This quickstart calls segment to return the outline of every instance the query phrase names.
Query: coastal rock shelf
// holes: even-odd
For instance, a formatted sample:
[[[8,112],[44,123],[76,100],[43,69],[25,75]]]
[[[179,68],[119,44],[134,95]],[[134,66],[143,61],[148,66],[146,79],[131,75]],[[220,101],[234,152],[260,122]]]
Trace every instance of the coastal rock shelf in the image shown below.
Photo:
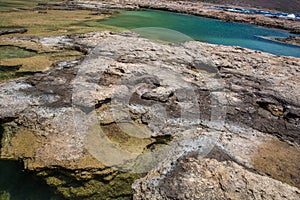
[[[281,199],[299,199],[300,193],[299,186],[300,180],[299,171],[300,149],[299,145],[300,101],[299,85],[300,75],[300,58],[282,57],[238,47],[228,47],[192,41],[181,44],[171,44],[155,43],[130,32],[124,33],[94,32],[94,33],[73,35],[64,40],[59,37],[44,37],[34,41],[41,45],[79,47],[88,53],[84,59],[56,63],[46,72],[38,73],[31,77],[7,81],[0,84],[0,115],[2,131],[1,148],[1,158],[22,160],[27,168],[45,179],[45,181],[68,199],[78,198],[83,199],[132,198],[131,183],[134,190],[133,199],[161,199],[172,198],[179,199],[212,197],[216,198]]]
[[[221,10],[238,13],[251,14],[259,14],[264,15],[270,17],[279,17],[295,19],[300,19],[300,15],[296,14],[283,13],[279,12],[274,12],[261,10],[249,9],[238,8],[226,7],[220,6],[222,7],[214,6],[209,7],[214,9]]]

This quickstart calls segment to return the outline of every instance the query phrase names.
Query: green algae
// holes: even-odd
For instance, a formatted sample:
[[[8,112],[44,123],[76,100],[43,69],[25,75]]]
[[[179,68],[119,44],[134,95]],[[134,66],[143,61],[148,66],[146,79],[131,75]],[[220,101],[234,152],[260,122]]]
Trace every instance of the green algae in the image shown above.
[[[45,0],[25,0],[27,1],[21,0],[0,0],[0,12],[8,12],[14,10],[27,8],[28,9],[35,7],[38,3],[43,2],[45,2]],[[54,0],[49,0],[52,1],[56,1]]]
[[[13,79],[26,76],[32,75],[35,73],[33,72],[19,72],[15,69],[17,68],[17,69],[20,67],[16,66],[12,66],[6,67],[8,66],[1,66],[0,64],[0,82],[6,80]]]
[[[18,28],[24,28],[28,29],[28,32],[21,34],[10,34],[13,36],[47,36],[71,34],[105,30],[116,30],[118,29],[106,25],[102,25],[96,21],[105,18],[110,15],[92,15],[92,11],[82,10],[48,10],[42,13],[32,10],[11,10],[8,12],[0,12],[0,29]],[[74,60],[83,56],[84,52],[80,52],[72,49],[52,49],[48,47],[44,47],[36,43],[30,41],[12,40],[7,40],[6,36],[0,36],[1,47],[0,45],[0,81],[16,78],[32,74],[36,72],[42,72],[49,69],[55,62]],[[37,1],[32,1],[36,3]]]
[[[0,200],[10,200],[11,198],[11,196],[9,192],[5,191],[0,191]]]
[[[82,10],[54,10],[48,9],[42,12],[34,9],[19,9],[22,8],[33,8],[40,2],[47,2],[43,0],[32,0],[28,1],[14,0],[0,0],[0,14],[0,29],[22,28],[26,28],[28,31],[22,34],[11,34],[8,36],[53,36],[71,34],[86,33],[96,31],[110,30],[113,31],[120,31],[123,29],[98,23],[99,19],[109,18],[110,14],[104,14],[94,15],[94,11]],[[27,75],[33,74],[37,72],[42,72],[49,69],[55,62],[74,60],[82,57],[84,53],[70,49],[53,49],[41,46],[38,44],[31,41],[11,40],[7,40],[7,35],[0,36],[0,81],[17,78]]]
[[[20,68],[18,67],[14,67],[0,66],[0,81],[8,79],[16,78],[19,76],[16,73],[16,71]]]
[[[60,61],[68,61],[78,59],[82,57],[84,53],[74,50],[64,49],[60,50],[56,50],[38,47],[24,41],[23,43],[21,42],[15,44],[13,41],[9,48],[19,50],[11,54],[8,52],[4,53],[8,56],[3,55],[0,59],[0,81],[11,79],[33,74],[37,72],[42,72],[46,70],[50,69],[53,64]],[[29,48],[34,50],[26,50]],[[8,41],[5,42],[9,43]],[[1,45],[0,50],[1,52]]]
[[[106,18],[111,16],[107,14],[97,15],[92,15],[93,11],[83,10],[48,10],[43,13],[37,11],[29,10],[25,10],[21,11],[7,12],[0,13],[0,18],[2,19],[0,22],[0,29],[6,29],[17,28],[26,28],[28,31],[22,34],[11,34],[17,36],[21,35],[32,36],[49,36],[71,34],[80,33],[84,33],[96,31],[110,30],[113,31],[122,30],[121,28],[117,28],[112,26],[97,23],[98,20]]]
[[[89,165],[84,164],[71,169],[67,168],[53,166],[37,168],[38,165],[33,165],[35,168],[29,168],[34,177],[39,177],[39,180],[44,180],[47,185],[66,199],[120,199],[132,199],[132,193],[131,184],[137,179],[143,176],[143,174],[138,174],[125,172],[121,172],[114,168],[101,165],[97,165],[93,164],[94,167],[89,167]],[[34,135],[31,130],[17,126],[13,120],[9,122],[3,122],[1,126],[1,134],[3,134],[2,143],[1,154],[6,156],[6,158],[21,159],[26,161],[27,158],[33,158],[37,144],[43,144],[43,142]],[[93,162],[92,157],[85,155],[86,159],[82,158],[86,164]],[[27,193],[34,193],[34,187],[31,192],[24,189],[25,191],[18,195],[24,195]],[[12,195],[16,195],[16,191],[13,190],[8,192]],[[28,164],[24,163],[21,169],[27,168]],[[5,167],[0,165],[1,170],[5,172]],[[4,186],[3,190],[0,186],[0,191],[6,191]],[[6,148],[11,145],[14,148]],[[42,198],[33,198],[37,200]]]
[[[31,57],[36,55],[37,53],[36,51],[19,47],[18,46],[4,45],[5,46],[0,46],[0,81],[3,80],[9,79],[16,78],[26,75],[26,73],[21,73],[23,72],[18,70],[22,67],[22,63],[13,63],[13,65],[5,65],[2,60],[11,60],[19,58],[26,58]]]
[[[143,127],[135,125],[128,123],[119,123],[121,124],[111,123],[113,124],[106,125],[102,125],[101,128],[106,136],[108,137],[111,142],[125,150],[131,152],[137,152],[142,153],[146,147],[148,145],[154,142],[155,142],[155,140],[151,138],[143,138],[133,137],[133,135],[137,135],[141,133]],[[147,130],[143,131],[146,132]],[[147,133],[143,134],[146,135]],[[134,133],[137,132],[139,133]]]
[[[5,146],[9,145],[10,140],[15,136],[17,127],[16,123],[12,122],[5,122],[4,120],[0,119],[0,142],[1,140],[0,147],[1,147],[0,156],[1,157],[3,149]]]
[[[141,174],[136,174],[130,173],[120,172],[112,168],[98,169],[72,170],[60,168],[58,169],[49,169],[47,170],[43,169],[36,174],[46,180],[47,184],[55,188],[61,194],[67,199],[100,199],[98,200],[107,199],[132,199],[132,191],[131,186],[134,181],[142,176]],[[83,177],[82,174],[89,174],[92,176],[87,176]]]
[[[0,59],[19,58],[23,58],[30,57],[36,55],[36,52],[31,50],[27,50],[16,46],[0,46]]]
[[[57,191],[67,199],[132,199],[132,191],[131,186],[134,181],[143,175],[137,174],[120,172],[112,168],[96,168],[90,169],[88,168],[79,170],[62,168],[40,169],[35,169],[32,173],[43,180],[45,180],[46,184]],[[122,29],[98,23],[98,20],[106,17],[109,15],[92,15],[90,11],[81,10],[69,11],[51,10],[41,13],[31,10],[16,10],[12,11],[11,8],[19,7],[18,2],[22,8],[25,3],[28,7],[32,7],[39,1],[20,1],[14,0],[10,2],[6,1],[0,1],[1,9],[6,8],[5,12],[0,12],[0,29],[19,28],[27,28],[28,32],[21,35],[34,36],[44,36],[61,35],[105,30],[120,31]],[[4,80],[19,77],[28,72],[28,73],[46,70],[54,63],[58,61],[76,59],[83,55],[82,53],[75,51],[68,50],[54,51],[37,47],[31,44],[24,44],[17,42],[13,46],[5,47],[11,49],[3,49],[4,53],[0,59],[1,64],[0,69],[0,80]],[[22,140],[23,136],[19,138],[14,138],[19,130],[11,121],[11,124],[6,124],[1,128],[2,141],[1,145],[5,146],[13,144],[21,144],[16,151],[21,153],[22,155],[15,155],[15,152],[8,152],[8,155],[12,155],[23,159],[27,159],[21,157],[24,155],[29,158],[33,157],[35,147],[30,142],[37,140],[26,129],[20,133],[29,136],[27,140]],[[0,199],[15,199],[15,195],[29,195],[34,195],[35,191],[38,187],[33,187],[28,190],[25,189],[19,193],[14,190],[4,188],[0,188]],[[32,198],[35,199],[51,199],[49,198]],[[14,34],[11,36],[19,36],[22,34]],[[7,36],[1,36],[0,39],[3,39]],[[13,183],[12,186],[17,186],[17,183]],[[6,148],[1,147],[1,151]],[[126,138],[131,141],[132,138]],[[145,145],[149,143],[146,140]],[[33,147],[28,149],[25,147]],[[3,6],[3,3],[8,3]]]

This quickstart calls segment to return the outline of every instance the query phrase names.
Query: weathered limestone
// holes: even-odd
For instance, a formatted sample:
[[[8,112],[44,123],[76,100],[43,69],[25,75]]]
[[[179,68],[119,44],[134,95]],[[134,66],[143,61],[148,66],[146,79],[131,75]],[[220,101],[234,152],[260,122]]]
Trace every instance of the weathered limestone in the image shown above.
[[[227,161],[219,162],[213,159],[198,159],[187,157],[189,158],[183,158],[176,163],[167,174],[164,170],[151,172],[144,178],[137,180],[133,186],[135,191],[134,195],[134,199],[216,199],[286,199],[295,200],[299,198],[299,190],[288,185],[264,176],[247,171],[242,167],[231,161]]]
[[[63,40],[54,37],[37,40],[41,45],[51,45],[51,41],[61,41],[57,45],[79,46],[89,52],[85,59],[69,62],[60,62],[47,71],[27,78],[7,81],[0,84],[0,116],[3,129],[1,145],[1,158],[18,159],[23,160],[27,168],[35,171],[67,198],[105,199],[119,197],[130,198],[130,185],[143,173],[150,171],[146,177],[137,181],[134,185],[134,199],[197,198],[295,199],[299,198],[299,174],[298,161],[300,156],[299,137],[300,102],[299,85],[299,58],[283,57],[237,47],[228,47],[201,43],[193,41],[182,44],[159,44],[143,39],[132,33],[116,34],[105,32],[73,36]],[[275,148],[281,149],[281,154],[271,155]]]

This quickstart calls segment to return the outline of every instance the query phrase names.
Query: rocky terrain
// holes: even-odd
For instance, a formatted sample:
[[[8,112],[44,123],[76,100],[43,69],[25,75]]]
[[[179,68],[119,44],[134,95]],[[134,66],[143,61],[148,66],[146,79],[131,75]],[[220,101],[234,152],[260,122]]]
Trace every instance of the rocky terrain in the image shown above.
[[[156,43],[139,37],[132,33],[95,32],[95,33],[47,37],[11,37],[10,40],[30,40],[42,46],[55,49],[73,48],[87,53],[84,59],[58,62],[46,71],[30,77],[6,81],[0,84],[1,158],[23,160],[26,169],[33,171],[68,199],[132,199],[132,183],[134,199],[277,199],[299,199],[300,172],[299,168],[300,150],[299,126],[300,112],[299,74],[300,58],[283,57],[237,47],[229,47],[213,45],[193,41],[182,44],[170,44]]]
[[[286,43],[296,45],[300,45],[300,36],[291,36],[287,38],[275,38],[275,40]]]
[[[283,184],[279,181],[275,181],[269,178],[250,172],[233,162],[229,161],[224,161],[220,162],[216,160],[211,159],[182,158],[172,167],[172,171],[168,172],[164,170],[149,173],[146,177],[135,182],[134,186],[135,192],[135,199],[298,199],[299,195],[296,189]],[[157,176],[158,173],[163,174],[167,173],[162,177]],[[163,166],[167,168],[168,166]]]
[[[173,44],[150,41],[130,32],[116,33],[106,31],[58,36],[26,36],[12,35],[0,38],[2,44],[17,46],[24,50],[31,50],[34,56],[22,59],[16,58],[19,64],[11,66],[11,59],[1,59],[1,69],[8,70],[14,69],[32,75],[0,82],[0,159],[22,160],[25,169],[40,177],[50,186],[67,199],[279,199],[300,199],[300,136],[300,94],[299,90],[300,70],[300,58],[278,56],[238,47],[229,47],[192,41],[181,44]],[[299,21],[233,13],[210,9],[207,4],[197,2],[175,1],[81,1],[76,0],[41,4],[33,10],[42,15],[53,10],[75,10],[74,15],[81,10],[93,11],[92,16],[106,17],[120,9],[137,9],[152,8],[216,18],[228,21],[236,21],[286,29],[290,31],[299,32]],[[3,34],[22,33],[30,34],[30,29],[3,30]],[[283,39],[287,43],[298,44],[298,37]],[[89,13],[75,20],[83,21]]]
[[[261,9],[271,9],[285,12],[298,13],[300,12],[300,6],[298,1],[296,0],[284,1],[286,0],[277,0],[273,1],[265,0],[198,0],[198,1],[204,2],[217,4],[228,5],[242,6],[244,7],[246,6],[251,7],[255,7]],[[197,1],[197,0],[191,0],[192,1]]]

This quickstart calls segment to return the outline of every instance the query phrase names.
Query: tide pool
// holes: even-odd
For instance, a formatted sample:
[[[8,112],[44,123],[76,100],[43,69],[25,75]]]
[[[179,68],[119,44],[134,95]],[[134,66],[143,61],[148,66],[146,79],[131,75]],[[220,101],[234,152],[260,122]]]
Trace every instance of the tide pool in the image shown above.
[[[54,189],[50,188],[45,182],[28,171],[23,170],[23,164],[17,161],[3,160],[0,159],[0,200],[63,200],[64,198],[54,193]]]

